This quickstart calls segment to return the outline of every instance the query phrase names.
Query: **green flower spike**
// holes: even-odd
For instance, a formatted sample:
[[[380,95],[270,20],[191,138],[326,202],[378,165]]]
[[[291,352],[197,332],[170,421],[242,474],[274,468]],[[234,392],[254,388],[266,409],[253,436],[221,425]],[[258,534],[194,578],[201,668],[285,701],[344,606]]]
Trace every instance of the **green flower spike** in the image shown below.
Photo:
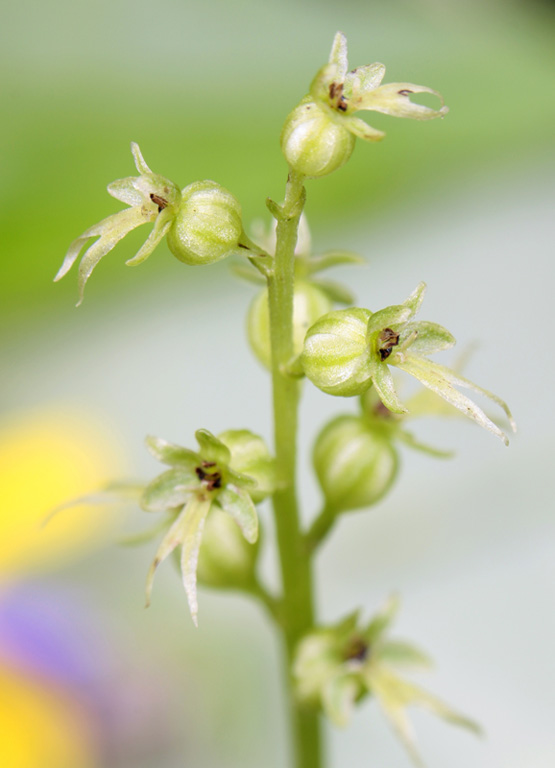
[[[291,167],[309,177],[323,176],[342,166],[349,158],[353,150],[356,137],[369,141],[380,141],[386,135],[353,115],[359,111],[375,111],[398,117],[426,120],[442,117],[448,112],[439,93],[427,87],[408,83],[392,83],[381,85],[385,72],[385,66],[379,62],[348,71],[346,37],[339,31],[335,36],[328,64],[320,70],[311,84],[310,92],[288,117],[282,131],[281,140],[282,150]],[[431,93],[441,101],[441,107],[436,110],[411,101],[410,96],[419,93]]]
[[[378,614],[365,626],[361,627],[358,610],[334,626],[317,629],[304,637],[296,650],[293,669],[297,695],[305,704],[322,709],[334,724],[340,727],[347,725],[356,703],[368,695],[375,697],[379,705],[416,765],[422,766],[406,710],[412,706],[423,708],[449,722],[480,734],[480,727],[471,720],[455,711],[439,699],[399,675],[398,671],[430,667],[430,659],[414,646],[403,641],[392,640],[386,635],[398,609],[398,601],[393,597]]]
[[[258,537],[258,520],[253,498],[259,501],[273,491],[273,463],[261,438],[245,430],[225,432],[218,438],[206,430],[198,430],[195,435],[200,449],[196,452],[154,437],[147,438],[147,446],[154,457],[171,468],[156,478],[145,488],[141,504],[146,511],[170,513],[172,522],[159,547],[147,577],[146,600],[149,605],[154,574],[157,568],[177,547],[181,547],[181,572],[192,618],[197,626],[198,603],[197,598],[197,567],[204,525],[211,510],[218,515],[222,511],[232,517],[249,544],[254,544]],[[250,474],[243,474],[243,469]]]
[[[304,339],[308,329],[318,318],[332,310],[334,303],[345,304],[352,304],[354,299],[349,290],[337,282],[318,278],[317,273],[335,266],[364,263],[363,259],[355,253],[341,250],[332,250],[313,256],[310,231],[306,218],[303,213],[299,225],[299,234],[295,250],[295,282],[293,300],[293,358],[298,357],[302,351]],[[263,288],[251,302],[247,319],[248,338],[253,352],[263,365],[271,370],[270,318],[269,308],[268,289]],[[268,231],[260,224],[254,234],[267,253],[274,254],[276,245],[276,220]],[[251,265],[244,264],[234,269],[238,275],[257,284],[266,282]]]
[[[342,396],[362,395],[372,384],[384,406],[391,412],[401,414],[409,412],[398,398],[389,366],[394,366],[412,375],[428,388],[481,426],[499,437],[508,445],[508,439],[501,429],[471,400],[455,388],[468,389],[489,398],[503,409],[514,432],[516,428],[507,404],[494,394],[482,388],[450,369],[428,359],[428,355],[452,347],[455,343],[454,337],[440,325],[426,321],[412,322],[422,303],[426,286],[422,282],[403,304],[390,306],[375,313],[365,309],[355,308],[332,312],[319,319],[307,332],[301,363],[305,374],[317,387],[330,394]]]
[[[154,222],[154,227],[146,241],[135,256],[126,262],[130,266],[138,265],[148,257],[167,233],[178,212],[181,195],[179,188],[165,177],[153,173],[146,163],[137,144],[132,142],[131,149],[139,176],[116,180],[107,186],[109,194],[131,207],[106,218],[88,229],[70,245],[62,266],[56,276],[56,282],[66,275],[79,256],[84,246],[94,237],[96,241],[89,246],[80,261],[78,278],[79,298],[78,306],[82,303],[85,286],[93,270],[101,259],[124,237],[132,230],[143,224]]]

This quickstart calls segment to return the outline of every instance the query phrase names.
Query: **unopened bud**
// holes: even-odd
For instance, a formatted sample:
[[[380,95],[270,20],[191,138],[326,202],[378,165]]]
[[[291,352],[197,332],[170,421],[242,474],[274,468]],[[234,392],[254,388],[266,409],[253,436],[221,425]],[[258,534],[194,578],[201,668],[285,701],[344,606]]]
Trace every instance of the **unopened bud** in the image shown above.
[[[354,148],[355,138],[341,123],[341,118],[337,118],[326,105],[320,105],[308,97],[301,102],[287,117],[281,133],[281,147],[288,164],[299,173],[312,178],[324,176],[343,166],[351,155]]]
[[[250,544],[246,541],[239,527],[229,514],[223,512],[217,504],[213,504],[205,523],[199,555],[197,570],[197,575],[199,582],[212,587],[223,588],[227,587],[234,588],[245,586],[253,580],[254,570],[258,552],[258,542]]]
[[[295,286],[293,301],[293,356],[298,356],[303,348],[303,344],[308,328],[319,318],[330,311],[332,307],[332,301],[321,289],[305,281],[298,281]],[[271,370],[270,319],[269,315],[268,292],[265,288],[254,299],[250,307],[247,320],[248,337],[252,349],[256,356],[265,367]]]
[[[361,417],[347,415],[337,417],[324,428],[316,439],[313,458],[316,473],[326,500],[327,507],[338,512],[342,512],[370,506],[378,501],[389,489],[395,478],[398,466],[398,456],[393,446],[386,436],[371,429],[367,421]]]
[[[307,332],[301,358],[301,362],[305,375],[320,389],[329,394],[341,396],[361,395],[371,384],[371,368],[368,351],[367,326],[372,313],[368,310],[357,308],[329,312],[319,319]]]
[[[241,206],[232,194],[215,182],[211,181],[199,181],[191,184],[183,190],[179,210],[167,236],[169,249],[181,261],[190,265],[200,265],[211,264],[220,260],[237,247],[242,233]]]

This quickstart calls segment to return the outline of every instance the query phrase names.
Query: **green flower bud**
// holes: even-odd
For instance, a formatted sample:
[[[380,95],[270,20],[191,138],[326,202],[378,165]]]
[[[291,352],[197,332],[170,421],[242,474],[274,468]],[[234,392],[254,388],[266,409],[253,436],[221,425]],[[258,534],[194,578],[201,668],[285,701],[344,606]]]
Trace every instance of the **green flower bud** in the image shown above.
[[[167,241],[171,252],[181,261],[190,265],[200,265],[211,264],[220,260],[237,247],[243,230],[242,225],[240,204],[232,194],[215,182],[211,181],[199,181],[191,184],[183,190],[179,210],[168,232]]]
[[[254,504],[259,503],[275,491],[275,461],[271,455],[263,439],[248,430],[228,430],[222,433],[217,437],[229,450],[231,454],[230,465],[235,473],[247,477],[255,483],[247,489]]]
[[[214,502],[206,519],[204,527],[197,568],[197,575],[199,582],[211,587],[222,588],[239,588],[247,585],[253,580],[255,563],[257,558],[259,541],[250,545],[245,539],[237,523]]]
[[[338,513],[370,506],[378,501],[390,488],[396,476],[398,468],[398,455],[391,442],[386,436],[370,428],[368,423],[364,418],[348,415],[343,415],[336,418],[324,427],[316,439],[313,456],[314,467],[328,507]]]
[[[320,105],[310,98],[306,97],[287,117],[283,127],[280,140],[282,151],[289,165],[297,172],[312,178],[324,176],[343,166],[352,154],[355,142],[355,136],[349,132],[324,104]]]
[[[368,322],[372,314],[368,309],[352,308],[328,313],[319,319],[307,332],[301,358],[301,362],[305,375],[320,389],[329,394],[341,396],[349,396],[360,395],[370,386],[372,370],[369,363],[367,332]]]
[[[308,329],[319,318],[330,311],[332,307],[332,300],[321,289],[310,283],[303,281],[297,281],[294,289],[293,308],[293,340],[294,356],[299,355],[303,348],[303,343]],[[254,298],[249,309],[247,321],[248,338],[254,353],[263,365],[271,369],[270,321],[269,314],[268,291],[265,289]]]

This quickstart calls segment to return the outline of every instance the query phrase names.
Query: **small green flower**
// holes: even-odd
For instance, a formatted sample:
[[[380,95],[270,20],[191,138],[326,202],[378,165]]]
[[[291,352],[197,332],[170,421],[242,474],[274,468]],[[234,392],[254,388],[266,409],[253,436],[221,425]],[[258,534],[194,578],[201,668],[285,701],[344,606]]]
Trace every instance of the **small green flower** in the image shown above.
[[[144,490],[141,503],[146,511],[169,513],[171,524],[159,547],[148,574],[146,589],[148,605],[156,569],[177,547],[181,547],[181,572],[193,622],[197,624],[198,605],[196,592],[198,563],[204,524],[211,510],[227,513],[236,522],[248,544],[254,544],[258,537],[258,520],[254,503],[273,492],[274,470],[273,462],[261,438],[245,430],[225,432],[218,438],[206,430],[198,430],[195,435],[200,449],[196,452],[154,437],[147,438],[147,446],[154,457],[172,467],[153,480]],[[239,558],[241,569],[245,558]],[[237,560],[235,544],[233,557]]]
[[[154,222],[154,226],[148,238],[135,256],[125,263],[132,266],[143,262],[153,251],[168,231],[177,214],[181,198],[181,193],[177,185],[162,176],[153,173],[146,163],[137,144],[132,142],[131,149],[139,176],[120,179],[109,184],[107,188],[110,195],[131,207],[106,218],[88,229],[70,245],[62,266],[55,277],[55,282],[65,276],[77,259],[83,248],[93,237],[96,241],[88,246],[80,262],[78,275],[79,299],[78,306],[82,303],[85,286],[93,270],[100,260],[124,237],[132,230],[143,224]]]
[[[332,312],[319,319],[307,332],[301,363],[304,373],[317,387],[330,394],[342,396],[362,395],[372,384],[383,405],[393,413],[403,414],[408,412],[397,396],[390,367],[394,366],[412,375],[428,388],[481,426],[499,437],[508,445],[507,435],[472,401],[455,387],[471,390],[492,400],[504,410],[514,431],[515,425],[508,407],[503,400],[446,367],[430,360],[427,355],[453,347],[455,338],[442,326],[427,321],[413,322],[422,302],[426,286],[422,282],[403,304],[390,306],[375,313],[365,309],[355,308]]]
[[[335,725],[342,727],[348,723],[355,704],[368,695],[374,696],[382,710],[415,763],[422,765],[415,743],[410,722],[407,716],[407,709],[412,706],[423,708],[449,722],[480,734],[480,727],[471,720],[453,710],[442,701],[399,675],[397,669],[406,670],[430,667],[430,659],[412,644],[388,638],[387,634],[398,608],[398,601],[393,597],[380,612],[366,625],[361,627],[358,610],[335,625],[314,630],[301,640],[296,651],[293,666],[293,673],[298,698],[307,705],[321,708]]]
[[[353,114],[359,111],[375,111],[398,117],[426,120],[442,117],[448,112],[439,93],[427,87],[408,83],[392,83],[381,85],[385,72],[385,66],[379,62],[348,71],[346,37],[339,31],[335,36],[328,64],[320,70],[311,84],[310,92],[288,117],[282,130],[281,141],[282,150],[291,167],[309,177],[323,176],[342,166],[349,158],[353,150],[356,137],[369,141],[379,141],[386,135],[382,132],[373,128]],[[411,101],[410,96],[419,93],[430,93],[438,97],[442,104],[437,110]]]

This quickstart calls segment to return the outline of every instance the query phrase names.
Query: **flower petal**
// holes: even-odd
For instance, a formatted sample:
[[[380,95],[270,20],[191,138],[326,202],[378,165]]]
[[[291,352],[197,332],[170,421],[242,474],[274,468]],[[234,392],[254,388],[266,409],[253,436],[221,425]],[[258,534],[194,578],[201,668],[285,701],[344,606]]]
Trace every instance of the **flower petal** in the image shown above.
[[[360,265],[365,264],[365,259],[355,252],[336,249],[327,251],[317,256],[314,256],[307,260],[306,265],[307,274],[311,275],[336,266],[351,265]]]
[[[437,458],[453,458],[454,452],[435,448],[419,441],[410,433],[404,430],[398,429],[395,434],[397,439],[413,449]],[[413,416],[415,415],[412,409],[411,405],[414,398],[412,398],[407,402],[409,415]],[[436,397],[437,402],[444,404],[446,411],[448,407],[443,401]],[[426,393],[431,397],[435,397],[427,390],[422,390],[422,392]],[[452,413],[457,413],[453,409]]]
[[[403,328],[399,344],[403,346],[403,341],[416,332],[416,336],[410,344],[410,352],[422,356],[426,356],[453,347],[456,341],[452,334],[440,325],[426,321],[421,321],[414,323],[407,323]]]
[[[153,173],[149,167],[146,163],[142,155],[139,145],[135,142],[131,142],[131,150],[137,170],[141,175],[149,174]]]
[[[339,727],[343,727],[347,725],[354,707],[355,702],[360,689],[360,684],[353,675],[337,674],[324,684],[322,691],[322,705],[326,714],[333,723]]]
[[[413,317],[418,313],[424,298],[427,287],[426,282],[420,282],[415,289],[403,303],[404,306],[409,308],[411,312],[411,317]]]
[[[396,594],[392,594],[387,600],[383,606],[371,620],[363,635],[368,644],[372,644],[382,636],[389,628],[393,622],[398,612],[400,605],[400,597]]]
[[[352,116],[347,116],[343,119],[342,123],[346,129],[359,138],[363,139],[363,140],[376,142],[381,140],[385,137],[385,133],[374,128],[369,125],[362,119]]]
[[[125,178],[116,180],[107,185],[107,190],[111,196],[130,206],[142,205],[145,200],[144,194],[136,188],[136,177],[127,177]]]
[[[403,682],[385,669],[375,665],[370,665],[365,678],[370,691],[375,695],[382,710],[389,721],[415,764],[423,768],[423,764],[416,747],[413,728],[407,716],[405,700],[398,690],[396,684]]]
[[[144,262],[154,250],[166,234],[172,223],[175,217],[175,212],[166,208],[157,216],[154,227],[146,241],[134,257],[126,261],[126,265],[131,266],[136,266]]]
[[[448,108],[443,104],[443,98],[440,93],[427,87],[408,83],[389,83],[367,92],[359,99],[358,109],[376,111],[393,116],[421,120],[426,120],[444,116],[448,112]],[[438,97],[441,102],[440,110],[435,110],[429,107],[412,102],[409,97],[412,93],[430,93]]]
[[[146,583],[146,607],[150,605],[152,586],[155,573],[158,567],[173,551],[182,542],[182,537],[185,518],[185,509],[170,527],[159,546],[154,559],[148,571]]]
[[[228,483],[218,494],[218,502],[222,509],[233,517],[239,526],[246,540],[251,544],[257,541],[258,535],[258,519],[255,506],[250,496],[247,491],[237,486]]]
[[[99,240],[90,246],[85,253],[80,263],[78,277],[79,301],[77,307],[83,302],[85,286],[96,265],[120,240],[132,230],[148,221],[140,207],[134,207],[120,212],[103,221],[111,221],[111,225],[105,229]]]
[[[168,470],[157,477],[148,484],[144,490],[141,501],[141,505],[147,512],[158,512],[184,505],[194,488],[198,487],[199,481],[193,469],[187,469],[180,467]]]
[[[345,35],[341,32],[338,31],[335,36],[329,58],[329,63],[337,65],[337,74],[338,82],[343,83],[347,74],[348,67],[347,50],[347,41]]]
[[[411,315],[411,309],[404,305],[393,305],[373,313],[368,321],[367,332],[368,337],[372,334],[383,330],[389,327],[405,323]]]
[[[345,87],[347,91],[355,101],[366,93],[375,90],[381,83],[385,74],[386,68],[382,63],[376,62],[375,63],[359,67],[348,73],[345,79]]]
[[[214,462],[219,465],[227,466],[231,460],[231,453],[225,444],[207,430],[203,429],[199,429],[194,433],[200,448],[199,452],[203,460],[209,462]]]
[[[368,363],[370,370],[371,378],[377,394],[384,405],[393,413],[404,414],[408,412],[406,408],[399,400],[396,392],[392,375],[386,362],[379,361],[374,355],[370,355]]]
[[[152,436],[147,436],[145,440],[146,445],[150,453],[160,462],[173,467],[181,467],[193,470],[201,461],[199,454],[158,437]]]
[[[430,657],[414,645],[403,641],[393,640],[389,640],[376,648],[376,654],[379,658],[379,662],[407,668],[429,668],[433,666]]]
[[[499,398],[488,391],[459,376],[449,369],[427,359],[411,355],[404,355],[402,359],[398,356],[392,360],[393,364],[415,377],[425,386],[440,396],[464,414],[475,421],[482,427],[499,437],[508,445],[508,438],[500,428],[490,420],[482,410],[474,402],[454,388],[454,385],[465,387],[488,397],[501,406],[509,418],[514,430],[514,422],[507,405]]]
[[[397,713],[402,712],[409,706],[417,706],[427,710],[448,722],[468,729],[478,735],[482,733],[480,726],[469,718],[455,711],[441,700],[414,684],[398,677],[391,671],[383,667],[378,667],[368,674],[370,678],[368,681],[380,704],[392,722],[396,727]],[[410,746],[405,742],[410,751],[415,745],[410,739]]]
[[[187,597],[191,616],[195,626],[198,626],[198,606],[196,586],[197,582],[197,569],[199,553],[205,521],[211,505],[211,499],[203,499],[193,496],[187,505],[183,513],[184,522],[182,530],[181,570],[183,582]]]

